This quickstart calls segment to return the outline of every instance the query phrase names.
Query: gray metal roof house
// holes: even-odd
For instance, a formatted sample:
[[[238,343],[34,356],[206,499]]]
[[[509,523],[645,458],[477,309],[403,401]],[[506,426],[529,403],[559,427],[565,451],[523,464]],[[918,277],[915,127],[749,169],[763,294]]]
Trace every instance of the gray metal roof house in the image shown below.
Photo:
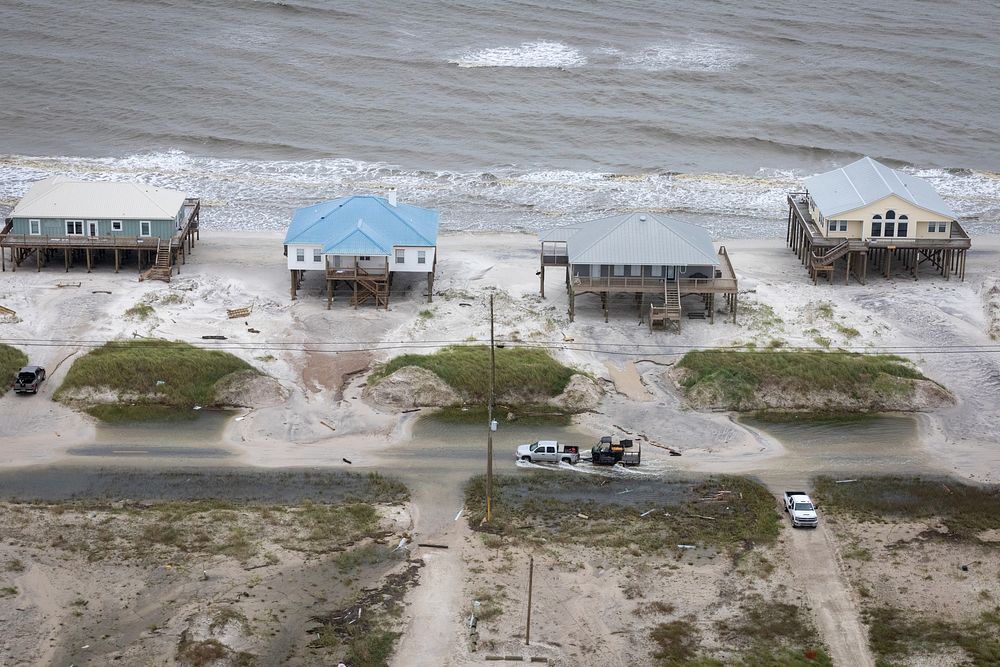
[[[200,202],[181,192],[139,183],[82,181],[56,176],[34,183],[10,213],[0,233],[0,251],[9,247],[13,271],[32,253],[38,270],[54,258],[61,248],[66,271],[76,259],[85,259],[88,271],[96,258],[114,255],[116,272],[124,259],[134,254],[141,271],[144,263],[151,266],[147,276],[169,280],[173,265],[191,248],[198,233]]]
[[[590,293],[600,295],[606,322],[608,315],[608,298],[613,293],[633,293],[642,312],[644,300],[649,299],[649,325],[674,323],[680,328],[681,298],[687,295],[701,295],[708,317],[714,321],[715,294],[724,294],[734,318],[736,309],[737,280],[725,247],[715,250],[708,232],[703,228],[671,218],[644,212],[636,212],[544,230],[540,235],[541,251],[540,289],[544,298],[546,267],[565,266],[570,320],[575,318],[575,296]]]
[[[889,279],[894,264],[906,270],[914,279],[918,278],[921,265],[930,266],[946,278],[955,273],[964,280],[965,254],[972,243],[951,208],[927,181],[864,157],[846,166],[804,179],[805,191],[789,194],[788,232],[785,239],[809,270],[814,283],[822,273],[831,280],[838,265],[844,263],[847,282],[852,274],[863,284],[866,280],[868,266],[872,265]]]

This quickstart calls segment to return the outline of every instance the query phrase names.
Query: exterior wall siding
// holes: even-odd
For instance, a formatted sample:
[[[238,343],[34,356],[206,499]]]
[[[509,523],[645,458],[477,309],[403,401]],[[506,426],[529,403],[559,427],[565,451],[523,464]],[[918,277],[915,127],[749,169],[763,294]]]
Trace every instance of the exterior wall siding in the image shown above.
[[[67,237],[67,220],[81,220],[83,235],[89,235],[89,223],[94,219],[76,218],[13,218],[12,234],[30,235],[30,220],[39,220],[39,236],[62,237]],[[140,220],[121,220],[121,231],[113,231],[113,220],[107,219],[97,220],[97,236],[106,237],[123,237],[134,238],[140,236]],[[150,226],[150,237],[166,240],[170,239],[177,230],[178,223],[177,219],[161,220],[149,220]]]
[[[582,277],[638,277],[642,276],[655,279],[667,277],[682,278],[691,278],[699,276],[713,279],[716,266],[708,265],[674,266],[662,265],[658,267],[651,265],[619,265],[617,271],[614,265],[572,264],[571,269],[571,275]],[[658,276],[654,271],[657,267],[659,269]]]
[[[389,259],[389,270],[392,272],[411,272],[426,273],[434,270],[434,266],[436,247],[424,247],[395,246],[393,255]],[[403,262],[397,262],[396,251],[403,250]],[[424,262],[420,264],[419,257],[419,252],[424,252]]]
[[[322,249],[322,245],[289,244],[287,247],[287,265],[290,270],[324,270],[325,266],[323,259],[323,255],[320,256],[320,261],[316,262],[313,258],[314,254],[313,249]],[[299,249],[303,250],[303,261],[299,262],[297,258]]]

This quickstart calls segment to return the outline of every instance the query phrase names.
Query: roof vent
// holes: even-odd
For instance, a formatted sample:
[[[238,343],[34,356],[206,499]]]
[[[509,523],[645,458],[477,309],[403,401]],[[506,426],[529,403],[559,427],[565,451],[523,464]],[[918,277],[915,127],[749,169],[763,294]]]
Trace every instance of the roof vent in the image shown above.
[[[640,215],[638,219],[640,219],[638,220],[644,222],[647,220],[647,216],[645,215]]]
[[[395,188],[389,188],[386,194],[386,198],[389,204],[393,206],[393,207],[397,206],[397,193]]]

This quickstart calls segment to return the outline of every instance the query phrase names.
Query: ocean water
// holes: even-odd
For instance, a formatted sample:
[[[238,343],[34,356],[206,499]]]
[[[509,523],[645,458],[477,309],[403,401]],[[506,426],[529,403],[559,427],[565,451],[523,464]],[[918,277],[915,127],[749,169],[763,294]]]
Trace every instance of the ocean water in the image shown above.
[[[972,233],[1000,233],[1000,85],[1000,42],[993,33],[1000,20],[1000,3],[979,0],[871,2],[808,0],[791,5],[777,0],[591,3],[578,0],[547,2],[327,2],[323,0],[4,0],[0,5],[0,212],[6,212],[33,181],[55,173],[90,179],[130,179],[179,188],[204,199],[206,227],[283,230],[294,208],[335,196],[395,187],[404,201],[440,209],[445,229],[534,229],[639,208],[667,212],[708,227],[719,238],[777,236],[784,231],[785,193],[798,187],[800,179],[866,154],[933,181]]]

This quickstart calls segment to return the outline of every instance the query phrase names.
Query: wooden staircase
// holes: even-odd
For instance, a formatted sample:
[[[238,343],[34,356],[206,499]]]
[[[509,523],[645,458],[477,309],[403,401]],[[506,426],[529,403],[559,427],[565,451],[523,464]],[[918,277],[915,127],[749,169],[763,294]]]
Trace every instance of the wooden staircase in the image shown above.
[[[361,267],[356,268],[357,275],[355,282],[355,291],[350,304],[355,307],[373,300],[376,308],[381,307],[387,309],[389,304],[389,292],[388,273],[371,274]]]
[[[674,324],[680,333],[681,325],[680,282],[676,280],[666,280],[664,287],[664,306],[650,305],[649,323],[650,331],[656,326],[662,326],[665,330],[670,323]]]
[[[166,282],[170,282],[172,274],[172,268],[170,254],[170,241],[158,240],[155,260],[153,266],[148,269],[141,275],[140,280],[161,280]]]
[[[835,262],[852,250],[849,240],[845,240],[831,248],[821,255],[814,250],[810,255],[809,273],[815,284],[818,280],[820,272],[832,277]]]

